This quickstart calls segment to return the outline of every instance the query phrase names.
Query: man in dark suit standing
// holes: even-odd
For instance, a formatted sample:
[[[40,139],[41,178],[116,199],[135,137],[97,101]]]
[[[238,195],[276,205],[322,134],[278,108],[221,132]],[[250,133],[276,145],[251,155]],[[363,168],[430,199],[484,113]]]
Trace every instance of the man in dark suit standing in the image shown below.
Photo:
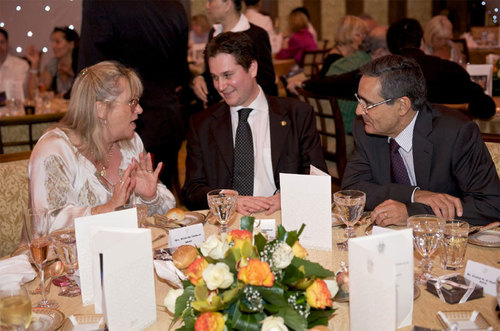
[[[187,140],[186,181],[183,191],[183,196],[186,206],[191,209],[207,209],[206,193],[213,189],[232,188],[239,192],[237,211],[244,214],[266,211],[270,213],[280,209],[279,173],[307,174],[311,164],[326,172],[326,167],[316,126],[314,113],[311,106],[296,100],[279,98],[266,95],[256,79],[259,64],[253,42],[247,35],[241,32],[226,32],[209,41],[206,51],[210,71],[215,88],[225,101],[194,115],[191,119]]]
[[[388,55],[370,62],[361,69],[362,75],[356,96],[358,103],[356,111],[358,117],[353,126],[355,150],[347,165],[342,184],[342,189],[357,189],[365,192],[367,197],[366,207],[373,210],[371,217],[379,225],[406,224],[407,216],[433,213],[445,219],[459,218],[474,224],[487,224],[497,218],[500,213],[500,182],[493,163],[476,124],[460,113],[444,108],[431,108],[426,101],[426,85],[421,69],[414,59],[393,55]]]
[[[176,89],[181,86],[187,87],[189,76],[189,69],[187,63],[188,22],[183,6],[177,1],[145,0],[112,1],[104,0],[83,0],[81,39],[79,61],[79,70],[104,60],[115,60],[136,70],[139,74],[144,85],[144,92],[139,102],[144,110],[137,122],[137,131],[144,143],[146,150],[154,155],[156,162],[163,161],[164,167],[160,179],[167,187],[177,183],[177,159],[178,151],[185,135],[185,126],[179,103],[176,96]]]

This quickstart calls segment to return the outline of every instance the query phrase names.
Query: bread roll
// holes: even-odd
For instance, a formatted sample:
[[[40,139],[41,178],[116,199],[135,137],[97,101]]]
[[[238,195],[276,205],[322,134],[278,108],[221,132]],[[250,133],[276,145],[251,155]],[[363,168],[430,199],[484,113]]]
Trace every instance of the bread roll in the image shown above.
[[[184,210],[177,208],[171,208],[166,214],[167,219],[174,221],[180,221],[184,220],[185,216],[185,214]]]
[[[181,270],[186,268],[195,260],[198,255],[198,251],[197,250],[194,246],[188,245],[182,245],[177,248],[172,255],[173,262],[176,267]]]

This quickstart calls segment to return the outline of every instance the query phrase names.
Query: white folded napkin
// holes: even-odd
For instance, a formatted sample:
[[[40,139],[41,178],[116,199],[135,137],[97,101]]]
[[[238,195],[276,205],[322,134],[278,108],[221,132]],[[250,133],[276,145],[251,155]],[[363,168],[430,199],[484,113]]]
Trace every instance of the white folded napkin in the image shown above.
[[[155,269],[159,277],[166,280],[170,282],[178,288],[181,288],[182,286],[181,280],[185,280],[188,278],[177,268],[176,268],[172,261],[154,260]]]
[[[30,263],[27,255],[23,254],[16,256],[0,261],[0,285],[9,282],[18,282],[23,284],[32,280],[37,276],[37,272],[33,268]]]

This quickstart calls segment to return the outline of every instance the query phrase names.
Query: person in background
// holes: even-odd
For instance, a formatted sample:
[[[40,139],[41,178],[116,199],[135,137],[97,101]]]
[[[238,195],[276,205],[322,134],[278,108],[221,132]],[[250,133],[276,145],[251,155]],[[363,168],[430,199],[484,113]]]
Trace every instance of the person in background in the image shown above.
[[[208,41],[208,37],[210,29],[210,25],[207,17],[203,14],[199,14],[193,16],[191,20],[191,29],[189,33],[189,45],[196,44],[206,44]]]
[[[361,44],[368,32],[367,24],[361,19],[355,16],[347,15],[340,20],[337,26],[334,37],[334,45],[328,55],[324,60],[321,70],[318,76],[323,77],[330,74],[327,74],[331,64],[343,57],[346,57],[359,50]]]
[[[30,199],[33,208],[44,208],[48,209],[52,230],[73,226],[74,218],[113,211],[118,207],[133,201],[147,206],[149,216],[156,213],[163,214],[175,206],[175,199],[171,192],[158,180],[162,164],[154,168],[151,155],[145,151],[141,140],[135,131],[135,122],[143,110],[138,102],[143,90],[142,82],[134,71],[116,62],[105,61],[84,69],[79,73],[72,90],[68,111],[61,121],[43,135],[37,143],[31,155],[28,168]]]
[[[418,63],[414,59],[395,55],[388,55],[374,60],[361,68],[362,75],[356,96],[359,103],[356,112],[358,116],[353,126],[355,149],[353,156],[348,161],[342,182],[342,189],[360,190],[366,193],[366,209],[372,210],[371,217],[372,221],[384,226],[393,224],[406,225],[407,217],[418,214],[434,214],[443,219],[461,219],[475,225],[486,225],[500,216],[500,182],[492,159],[483,141],[477,125],[463,114],[445,107],[430,106],[426,99],[426,81]]]
[[[316,42],[317,42],[318,38],[317,33],[314,27],[310,21],[310,16],[309,12],[306,7],[301,6],[303,7],[298,7],[292,10],[291,13],[293,13],[300,12],[306,15],[307,19],[307,28],[308,30],[311,34]]]
[[[289,38],[284,40],[282,49],[276,54],[276,59],[286,59],[293,58],[298,65],[302,68],[303,60],[303,52],[308,51],[317,50],[317,44],[312,34],[308,31],[307,26],[308,21],[306,15],[300,11],[294,12],[293,11],[289,14],[288,21],[288,26],[289,30],[292,34]]]
[[[450,40],[453,38],[453,26],[446,16],[442,15],[438,15],[433,17],[425,26],[423,38],[424,38],[424,51],[426,54],[436,56],[442,59],[452,61],[462,65],[465,63],[464,56],[457,45]]]
[[[368,32],[372,30],[376,27],[378,26],[378,24],[369,13],[364,13],[358,16],[358,17],[365,21],[366,25],[367,23]]]
[[[244,32],[248,37],[254,41],[258,58],[259,66],[257,76],[257,80],[259,84],[268,95],[278,96],[278,91],[276,81],[276,77],[272,60],[271,47],[268,33],[261,28],[249,22],[245,15],[241,14],[242,4],[242,0],[208,0],[206,4],[207,13],[210,19],[215,23],[210,32],[209,40],[223,32]],[[193,90],[196,96],[206,104],[210,106],[220,101],[221,97],[214,87],[208,67],[208,61],[205,57],[205,70],[203,74],[198,76],[193,79]]]
[[[77,69],[80,37],[76,31],[66,26],[67,27],[55,27],[51,35],[51,43],[54,56],[40,73],[40,68],[41,52],[36,50],[32,44],[27,49],[26,57],[30,62],[30,73],[28,82],[28,86],[30,98],[34,98],[39,87],[42,91],[46,90],[53,91],[58,96],[69,98],[69,94]]]
[[[4,29],[0,27],[0,93],[4,92],[7,99],[14,98],[19,95],[23,101],[27,86],[29,65],[26,61],[18,57],[9,54],[8,32]],[[0,100],[0,105],[6,101],[4,100]]]
[[[276,33],[273,22],[270,16],[265,15],[261,13],[260,14],[261,0],[245,0],[246,9],[244,14],[247,18],[249,22],[260,27],[268,32],[269,37],[273,54],[277,53],[281,49],[282,41],[282,35]]]

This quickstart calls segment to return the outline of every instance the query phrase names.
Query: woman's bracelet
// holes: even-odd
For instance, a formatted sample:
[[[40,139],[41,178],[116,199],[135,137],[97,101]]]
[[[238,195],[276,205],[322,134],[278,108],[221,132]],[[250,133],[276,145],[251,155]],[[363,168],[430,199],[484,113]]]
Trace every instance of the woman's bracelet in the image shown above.
[[[142,203],[152,205],[152,204],[156,204],[158,202],[159,198],[158,190],[157,189],[155,195],[151,200],[147,200],[143,199],[141,196],[138,196],[139,199]]]

